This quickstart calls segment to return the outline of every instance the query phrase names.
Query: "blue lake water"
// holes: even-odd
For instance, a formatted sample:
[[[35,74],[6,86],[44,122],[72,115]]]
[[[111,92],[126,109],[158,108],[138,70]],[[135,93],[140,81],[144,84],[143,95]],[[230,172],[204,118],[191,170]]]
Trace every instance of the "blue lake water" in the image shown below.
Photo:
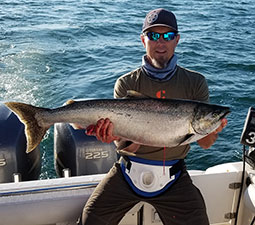
[[[177,17],[181,38],[176,50],[179,65],[202,73],[207,79],[209,86],[212,103],[230,106],[232,111],[228,118],[228,126],[220,135],[214,146],[207,150],[200,149],[196,144],[192,144],[192,148],[187,159],[188,169],[203,169],[221,163],[241,160],[242,146],[238,143],[249,106],[255,106],[255,50],[254,46],[255,34],[255,6],[252,0],[218,0],[200,1],[196,0],[168,1],[163,0],[139,1],[115,0],[117,1],[98,0],[1,0],[0,25],[0,101],[16,100],[45,107],[58,107],[71,98],[111,98],[115,81],[119,76],[136,68],[141,65],[141,58],[145,51],[140,40],[140,34],[143,20],[147,12],[154,8],[163,7],[173,11]],[[42,159],[42,169],[41,178],[50,178],[55,176],[53,161],[53,130],[51,129],[47,134],[41,145]]]

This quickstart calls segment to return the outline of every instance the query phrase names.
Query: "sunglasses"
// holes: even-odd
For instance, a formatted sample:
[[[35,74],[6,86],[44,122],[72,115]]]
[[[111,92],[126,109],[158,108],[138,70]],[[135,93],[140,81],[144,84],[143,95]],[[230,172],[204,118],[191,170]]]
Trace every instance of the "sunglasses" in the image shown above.
[[[177,34],[174,32],[159,33],[155,32],[147,32],[146,34],[149,39],[149,40],[154,41],[158,41],[160,38],[162,34],[164,40],[169,41],[174,39]]]

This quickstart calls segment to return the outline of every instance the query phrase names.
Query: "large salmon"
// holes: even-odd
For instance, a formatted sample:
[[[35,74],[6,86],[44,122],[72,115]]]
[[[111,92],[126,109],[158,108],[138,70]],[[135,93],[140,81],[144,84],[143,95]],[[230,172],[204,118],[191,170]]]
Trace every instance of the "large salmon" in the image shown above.
[[[163,147],[171,147],[190,143],[198,140],[215,130],[220,125],[221,121],[230,111],[228,107],[204,103],[196,101],[175,99],[168,100],[164,99],[155,99],[143,98],[141,99],[104,99],[80,101],[74,101],[70,104],[54,109],[42,108],[18,102],[7,102],[4,104],[13,111],[25,125],[25,132],[27,140],[27,147],[26,152],[32,151],[41,141],[48,128],[55,123],[75,123],[86,127],[91,124],[95,124],[100,118],[108,118],[114,123],[114,135],[144,145]]]

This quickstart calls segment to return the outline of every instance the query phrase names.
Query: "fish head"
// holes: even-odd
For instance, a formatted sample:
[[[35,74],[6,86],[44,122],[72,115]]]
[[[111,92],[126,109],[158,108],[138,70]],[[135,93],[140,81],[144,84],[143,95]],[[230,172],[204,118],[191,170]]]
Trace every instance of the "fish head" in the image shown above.
[[[228,107],[216,105],[211,104],[199,103],[194,111],[194,115],[193,119],[191,123],[192,127],[195,132],[196,133],[202,135],[206,135],[211,133],[219,127],[221,123],[221,121],[229,112],[230,114],[230,108]]]

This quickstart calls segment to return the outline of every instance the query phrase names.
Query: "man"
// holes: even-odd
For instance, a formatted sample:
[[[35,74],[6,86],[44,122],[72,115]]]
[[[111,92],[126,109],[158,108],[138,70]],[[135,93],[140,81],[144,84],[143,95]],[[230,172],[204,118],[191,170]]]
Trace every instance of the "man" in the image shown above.
[[[96,136],[98,140],[108,143],[115,141],[119,154],[122,156],[120,162],[115,164],[108,174],[97,187],[86,204],[79,224],[115,225],[119,223],[123,216],[136,204],[141,201],[147,202],[154,206],[164,224],[179,225],[204,225],[209,224],[203,199],[199,190],[193,185],[185,167],[184,160],[190,148],[190,145],[179,146],[172,148],[165,148],[144,146],[124,140],[114,136],[114,125],[108,118],[102,118],[94,125],[87,127],[87,134]],[[141,36],[141,40],[146,50],[146,54],[143,58],[142,67],[120,77],[115,84],[114,93],[115,98],[125,97],[128,90],[134,90],[148,96],[155,98],[176,98],[197,100],[207,102],[209,99],[209,92],[205,78],[199,73],[185,69],[177,65],[177,57],[174,52],[180,38],[175,15],[171,12],[164,9],[155,9],[148,13],[144,22]],[[215,131],[197,142],[203,148],[208,148],[216,141],[218,134],[227,124],[227,120],[223,119],[220,127]],[[168,176],[164,175],[166,171],[170,171]]]

